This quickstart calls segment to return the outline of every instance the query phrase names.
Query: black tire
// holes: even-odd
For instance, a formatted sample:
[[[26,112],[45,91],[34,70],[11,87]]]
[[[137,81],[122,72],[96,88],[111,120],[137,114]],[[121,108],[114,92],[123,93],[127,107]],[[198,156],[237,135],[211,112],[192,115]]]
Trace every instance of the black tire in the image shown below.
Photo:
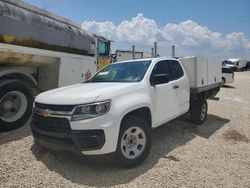
[[[191,118],[192,122],[198,125],[199,125],[203,124],[205,120],[206,120],[208,107],[206,99],[202,97],[198,98],[197,100],[193,100],[191,106]]]
[[[226,82],[225,78],[223,76],[222,78],[222,86],[224,86]]]
[[[151,148],[152,138],[152,130],[150,126],[146,121],[138,117],[134,116],[128,116],[122,121],[120,130],[119,135],[116,153],[115,160],[116,158],[116,164],[123,167],[133,167],[140,164],[145,160],[149,153]],[[138,127],[139,130],[143,130],[145,137],[146,141],[144,147],[144,149],[142,150],[140,155],[135,158],[131,159],[127,158],[124,154],[122,150],[122,139],[125,138],[124,135],[125,137],[124,133],[131,128],[134,129],[131,127]]]
[[[22,82],[15,80],[5,80],[0,82],[0,130],[3,131],[7,131],[19,128],[20,127],[28,120],[32,113],[32,109],[33,103],[34,98],[33,93],[29,87],[29,86]],[[19,105],[23,107],[23,110],[22,108],[23,113],[20,113],[20,117],[14,118],[12,122],[12,120],[7,120],[7,118],[3,117],[2,113],[4,112],[4,102],[1,100],[4,100],[4,97],[10,93],[13,92],[17,92],[23,97],[19,99],[21,104]],[[25,101],[25,108],[24,105],[24,101]],[[23,100],[24,98],[27,100]],[[20,110],[20,106],[18,110]]]

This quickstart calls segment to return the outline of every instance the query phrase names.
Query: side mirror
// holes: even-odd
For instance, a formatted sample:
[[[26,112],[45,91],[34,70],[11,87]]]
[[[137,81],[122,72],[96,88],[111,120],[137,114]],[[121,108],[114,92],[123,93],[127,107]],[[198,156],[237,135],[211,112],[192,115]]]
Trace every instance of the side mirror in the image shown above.
[[[161,84],[164,84],[169,82],[169,78],[168,78],[167,74],[155,74],[157,75],[153,75],[150,80],[151,85],[153,86]]]

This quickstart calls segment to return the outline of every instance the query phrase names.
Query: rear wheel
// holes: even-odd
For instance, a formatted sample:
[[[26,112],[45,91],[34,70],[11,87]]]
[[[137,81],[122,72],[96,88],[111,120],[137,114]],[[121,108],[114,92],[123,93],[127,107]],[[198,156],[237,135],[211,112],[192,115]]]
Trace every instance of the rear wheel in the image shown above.
[[[32,110],[33,98],[34,100],[33,94],[30,88],[24,83],[19,81],[13,80],[6,80],[1,82],[0,83],[0,130],[2,130],[6,131],[15,129],[21,126],[27,121],[31,114]]]
[[[123,121],[121,125],[118,142],[116,154],[116,161],[118,165],[126,167],[132,167],[137,165],[143,162],[148,155],[151,148],[151,146],[152,132],[150,127],[145,120],[142,119],[134,116],[127,116]]]
[[[200,125],[206,120],[208,107],[206,99],[201,97],[196,100],[192,101],[191,108],[191,118],[194,123]]]

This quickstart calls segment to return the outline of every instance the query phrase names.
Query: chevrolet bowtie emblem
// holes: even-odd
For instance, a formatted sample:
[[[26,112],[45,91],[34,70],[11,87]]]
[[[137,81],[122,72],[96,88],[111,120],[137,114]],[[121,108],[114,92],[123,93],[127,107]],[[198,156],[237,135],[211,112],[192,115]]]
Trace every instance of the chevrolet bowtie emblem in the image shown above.
[[[48,117],[49,115],[49,110],[42,110],[41,115],[44,117]]]

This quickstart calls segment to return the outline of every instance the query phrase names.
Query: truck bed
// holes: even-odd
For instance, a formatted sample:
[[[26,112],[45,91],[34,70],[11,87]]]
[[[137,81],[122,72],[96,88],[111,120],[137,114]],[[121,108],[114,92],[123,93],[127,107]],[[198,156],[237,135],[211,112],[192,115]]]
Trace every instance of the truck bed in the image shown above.
[[[199,56],[192,56],[188,57],[184,57],[179,59],[184,67],[187,74],[189,78],[190,85],[190,89],[192,93],[197,93],[206,91],[215,88],[220,87],[222,80],[221,63],[214,58],[205,57]]]

